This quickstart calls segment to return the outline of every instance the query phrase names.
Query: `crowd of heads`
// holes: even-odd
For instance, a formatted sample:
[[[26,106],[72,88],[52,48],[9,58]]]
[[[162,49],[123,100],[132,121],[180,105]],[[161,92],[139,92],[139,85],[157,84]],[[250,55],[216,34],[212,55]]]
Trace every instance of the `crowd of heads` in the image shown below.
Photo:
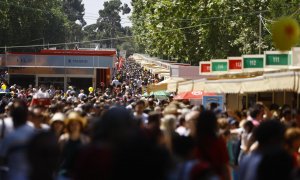
[[[188,100],[174,101],[171,96],[161,100],[154,96],[144,97],[144,90],[147,85],[161,80],[134,62],[128,61],[115,75],[109,88],[99,89],[86,94],[84,89],[77,91],[71,88],[65,92],[57,90],[52,87],[29,91],[25,89],[24,95],[19,96],[19,88],[11,89],[17,96],[4,95],[1,101],[2,115],[0,122],[0,178],[7,179],[50,179],[70,179],[74,180],[97,179],[147,179],[151,180],[168,179],[265,179],[299,179],[300,156],[298,151],[300,146],[300,112],[293,109],[287,105],[281,107],[273,105],[269,108],[259,103],[244,111],[221,110],[214,102],[207,107],[192,105]],[[32,99],[40,97],[50,99],[50,105],[31,104]]]

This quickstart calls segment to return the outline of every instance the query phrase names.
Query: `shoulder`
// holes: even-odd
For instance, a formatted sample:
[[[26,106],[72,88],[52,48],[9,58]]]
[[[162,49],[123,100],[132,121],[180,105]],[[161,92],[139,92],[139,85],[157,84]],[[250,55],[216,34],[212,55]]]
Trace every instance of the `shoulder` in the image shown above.
[[[83,134],[81,134],[80,138],[82,143],[84,144],[88,144],[90,142],[90,138],[87,136]]]
[[[63,134],[62,134],[59,139],[59,143],[62,143],[67,141],[68,139],[69,141],[69,134],[67,133]]]
[[[144,113],[141,115],[146,118],[148,118],[148,114]]]

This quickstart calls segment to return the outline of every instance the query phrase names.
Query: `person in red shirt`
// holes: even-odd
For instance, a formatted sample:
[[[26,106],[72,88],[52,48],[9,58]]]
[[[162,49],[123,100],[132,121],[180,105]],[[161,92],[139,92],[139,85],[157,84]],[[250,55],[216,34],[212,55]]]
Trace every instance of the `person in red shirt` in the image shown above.
[[[295,168],[296,167],[300,167],[300,155],[298,149],[299,151],[300,145],[300,128],[289,128],[285,133],[285,137],[286,147],[288,151],[292,156],[293,158]]]
[[[223,180],[231,179],[229,168],[229,157],[225,141],[222,137],[218,135],[218,131],[217,118],[213,111],[203,111],[198,118],[196,124],[196,139],[197,147],[195,151],[196,156],[199,161],[198,165],[195,166],[192,171],[192,179],[196,179],[200,177],[196,174],[202,174],[202,169],[197,167],[204,163],[209,164],[212,170],[212,173],[218,176]]]

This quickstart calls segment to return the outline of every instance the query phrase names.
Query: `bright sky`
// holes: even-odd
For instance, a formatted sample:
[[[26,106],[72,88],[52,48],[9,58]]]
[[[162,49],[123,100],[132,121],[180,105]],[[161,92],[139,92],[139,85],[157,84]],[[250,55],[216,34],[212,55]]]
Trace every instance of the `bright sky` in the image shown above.
[[[103,5],[106,0],[83,0],[83,3],[85,7],[85,14],[84,18],[88,25],[96,23],[96,21],[99,16],[98,11],[101,9],[103,9]],[[125,16],[121,14],[122,21],[121,22],[122,26],[131,26],[131,23],[129,19],[128,18],[129,15],[125,15]],[[121,0],[123,3],[127,3],[130,7],[132,10],[131,4],[131,0]]]

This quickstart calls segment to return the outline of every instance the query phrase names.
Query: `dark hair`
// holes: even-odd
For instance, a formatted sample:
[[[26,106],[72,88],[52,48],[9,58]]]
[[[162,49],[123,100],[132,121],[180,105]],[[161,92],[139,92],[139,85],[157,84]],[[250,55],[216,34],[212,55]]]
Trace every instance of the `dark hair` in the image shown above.
[[[21,99],[16,99],[13,103],[12,108],[10,114],[13,120],[13,122],[15,127],[18,126],[25,124],[27,122],[28,114],[28,109],[25,101],[19,100]]]
[[[156,112],[150,112],[148,118],[148,123],[158,123],[159,125],[160,122],[161,114]]]
[[[136,102],[136,105],[141,105],[145,106],[145,102],[142,100],[140,100]]]
[[[267,120],[263,122],[254,130],[254,135],[255,139],[259,142],[259,145],[264,147],[265,146],[272,144],[276,144],[280,143],[284,141],[285,128],[283,124],[275,120]]]
[[[253,106],[254,107],[250,109],[250,116],[254,119],[259,115],[263,108],[264,107],[260,104],[256,104]]]
[[[278,111],[276,110],[279,110],[279,105],[275,104],[271,104],[270,107],[270,111],[274,110]]]
[[[293,112],[289,109],[284,109],[282,113],[283,118],[284,117],[288,115],[291,115],[292,113]]]
[[[215,137],[218,135],[216,134],[217,132],[218,127],[217,122],[217,118],[214,112],[210,111],[204,111],[202,112],[201,112],[197,120],[196,127],[197,134],[198,138],[206,137],[208,136]]]
[[[94,125],[93,140],[96,141],[118,141],[124,139],[126,139],[126,135],[128,135],[129,131],[134,129],[134,123],[132,114],[126,109],[121,107],[113,107],[103,114],[103,115],[100,119],[96,120],[95,127]]]
[[[216,109],[219,105],[218,103],[213,102],[211,103],[210,104],[210,110],[212,110]]]
[[[254,128],[254,123],[253,125],[252,121],[246,121],[243,126],[249,128],[249,132],[253,132],[252,131]]]

